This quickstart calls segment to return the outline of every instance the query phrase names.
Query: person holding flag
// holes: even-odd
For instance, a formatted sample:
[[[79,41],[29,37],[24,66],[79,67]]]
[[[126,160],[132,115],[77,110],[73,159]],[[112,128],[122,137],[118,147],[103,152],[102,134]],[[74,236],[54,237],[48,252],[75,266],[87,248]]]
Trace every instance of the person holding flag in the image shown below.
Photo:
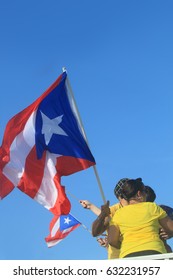
[[[90,209],[94,214],[98,216],[97,220],[97,224],[100,229],[100,234],[97,235],[102,235],[103,232],[108,228],[109,224],[109,219],[104,219],[104,221],[101,219],[99,219],[101,213],[101,209],[96,206],[92,203],[86,200],[80,200],[80,203],[82,207],[86,209]],[[116,211],[127,204],[125,200],[122,198],[121,197],[119,191],[124,183],[130,179],[127,178],[123,178],[119,180],[114,189],[114,193],[116,197],[119,201],[120,202],[115,204],[111,206],[110,207],[110,217],[113,217]],[[107,236],[106,235],[103,239],[102,237],[97,238],[97,240],[101,246],[107,248],[108,252],[108,259],[112,259],[119,258],[119,249],[115,248],[112,246],[108,244]],[[104,230],[101,229],[104,227]]]
[[[171,220],[163,209],[154,203],[150,202],[145,202],[144,197],[146,198],[145,187],[140,178],[139,178],[135,180],[128,180],[122,187],[121,192],[121,196],[125,199],[128,204],[126,207],[122,208],[116,212],[114,216],[111,220],[108,229],[108,242],[113,246],[120,249],[120,258],[123,258],[137,256],[141,256],[153,254],[159,254],[166,253],[166,250],[164,244],[159,236],[159,224],[167,232],[173,237],[173,221]],[[107,204],[102,207],[102,213],[101,217],[109,217],[109,209]],[[96,235],[96,228],[94,228],[94,222],[92,232],[94,237]],[[120,232],[122,236],[122,242],[120,248]]]
[[[116,211],[129,204],[121,196],[121,191],[123,188],[124,183],[131,179],[126,178],[122,178],[116,185],[114,191],[114,193],[119,201],[119,203],[109,207],[110,211],[110,217],[113,217]],[[98,237],[97,240],[101,246],[102,246],[108,249],[108,259],[120,258],[119,257],[120,250],[108,244],[107,236],[103,237]],[[95,215],[99,216],[101,213],[101,209],[96,206],[92,203],[86,200],[80,200],[81,205],[86,209],[90,209]],[[148,202],[152,202],[156,199],[156,195],[154,190],[149,186],[145,186],[145,194],[143,198],[144,201]],[[169,237],[169,236],[165,230],[164,231],[162,227],[160,230],[160,237],[164,243],[167,252],[172,252],[172,248],[168,245],[166,241]],[[100,233],[97,232],[97,235],[103,235],[104,229],[108,229],[109,223],[106,224],[106,227],[104,223],[101,219],[96,219],[97,226],[100,228]],[[161,205],[160,205],[167,213],[172,219],[172,217],[173,209],[169,207]]]

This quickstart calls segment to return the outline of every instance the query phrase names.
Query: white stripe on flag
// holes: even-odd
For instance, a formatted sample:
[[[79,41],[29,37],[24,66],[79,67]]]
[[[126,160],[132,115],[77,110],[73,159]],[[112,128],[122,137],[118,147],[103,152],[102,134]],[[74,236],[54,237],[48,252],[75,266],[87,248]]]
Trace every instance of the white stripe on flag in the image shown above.
[[[5,166],[3,169],[3,174],[15,185],[13,186],[17,186],[23,174],[25,165],[26,158],[28,155],[30,151],[35,144],[35,112],[33,112],[27,122],[22,132],[18,134],[12,143],[9,154],[10,158],[10,160]]]
[[[46,157],[44,169],[44,173],[42,181],[39,189],[34,199],[35,200],[49,210],[50,208],[54,207],[56,201],[58,196],[58,191],[53,179],[54,179],[55,176],[57,172],[55,167],[56,165],[56,161],[58,156],[61,156],[56,154],[51,154],[51,153],[47,151],[46,153]]]
[[[54,237],[59,229],[60,229],[60,216],[55,223],[51,231],[51,237]]]
[[[47,242],[47,244],[48,248],[52,247],[56,245],[64,239],[58,239],[60,240],[55,240]]]

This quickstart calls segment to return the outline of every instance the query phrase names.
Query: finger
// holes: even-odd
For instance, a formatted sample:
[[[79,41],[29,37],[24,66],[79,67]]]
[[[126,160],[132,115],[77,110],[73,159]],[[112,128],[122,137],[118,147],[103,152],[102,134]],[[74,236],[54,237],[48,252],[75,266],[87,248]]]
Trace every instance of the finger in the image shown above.
[[[87,204],[85,203],[86,202],[81,200],[80,203],[84,208],[87,208]]]
[[[109,199],[106,203],[107,206],[109,207],[110,204]]]

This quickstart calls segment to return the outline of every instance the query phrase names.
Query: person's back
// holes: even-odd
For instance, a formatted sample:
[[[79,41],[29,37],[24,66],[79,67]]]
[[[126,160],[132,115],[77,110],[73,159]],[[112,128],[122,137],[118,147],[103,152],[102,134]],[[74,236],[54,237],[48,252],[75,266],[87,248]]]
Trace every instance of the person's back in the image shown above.
[[[158,219],[164,218],[166,215],[165,211],[164,211],[154,203],[146,202],[141,203],[129,205],[117,211],[114,216],[111,223],[118,224],[121,233],[123,237],[123,242],[122,240],[121,247],[120,258],[121,258],[131,253],[141,251],[152,250],[157,251],[161,253],[166,253],[166,251],[163,243],[160,239],[159,234],[159,224]]]
[[[150,202],[144,202],[146,198],[145,186],[140,178],[133,180],[129,180],[122,186],[121,193],[121,197],[125,199],[128,205],[117,211],[111,221],[108,231],[108,241],[110,245],[120,249],[120,258],[124,257],[128,257],[148,255],[153,254],[166,253],[166,250],[162,241],[159,237],[159,227],[161,226],[164,230],[169,232],[172,237],[173,233],[173,221],[169,218],[164,210],[160,207],[154,203]],[[119,239],[122,234],[122,238],[121,249]],[[104,209],[103,215],[107,215],[107,209]]]

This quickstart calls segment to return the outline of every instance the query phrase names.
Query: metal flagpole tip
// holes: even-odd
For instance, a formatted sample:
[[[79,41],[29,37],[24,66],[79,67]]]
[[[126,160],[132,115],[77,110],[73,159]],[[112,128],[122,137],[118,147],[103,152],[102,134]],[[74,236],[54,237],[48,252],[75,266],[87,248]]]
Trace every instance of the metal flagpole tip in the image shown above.
[[[63,74],[65,71],[67,73],[66,67],[62,67]]]

